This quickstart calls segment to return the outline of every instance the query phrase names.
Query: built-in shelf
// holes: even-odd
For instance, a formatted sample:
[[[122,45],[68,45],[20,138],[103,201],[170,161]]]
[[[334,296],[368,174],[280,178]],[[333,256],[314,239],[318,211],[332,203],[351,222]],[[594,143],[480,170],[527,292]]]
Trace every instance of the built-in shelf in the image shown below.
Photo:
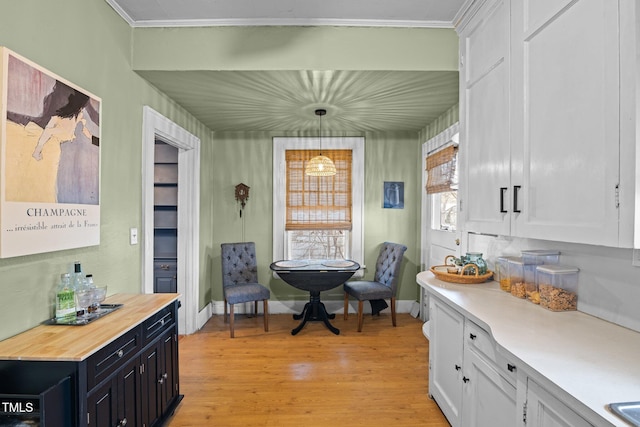
[[[177,292],[177,253],[178,225],[177,221],[178,203],[178,148],[157,140],[155,146],[154,171],[154,292],[158,293],[171,292]]]

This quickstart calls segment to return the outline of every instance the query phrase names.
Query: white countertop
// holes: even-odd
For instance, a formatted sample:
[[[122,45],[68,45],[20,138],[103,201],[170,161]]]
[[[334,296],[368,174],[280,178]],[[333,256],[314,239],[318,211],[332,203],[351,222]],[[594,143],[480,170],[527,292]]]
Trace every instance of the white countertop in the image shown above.
[[[552,312],[501,290],[497,282],[468,285],[450,283],[439,280],[428,270],[417,274],[418,284],[439,297],[456,305],[463,314],[486,329],[493,337],[501,348],[525,364],[529,371],[539,374],[582,403],[613,425],[629,426],[606,408],[607,404],[617,402],[640,401],[640,333],[577,311]]]

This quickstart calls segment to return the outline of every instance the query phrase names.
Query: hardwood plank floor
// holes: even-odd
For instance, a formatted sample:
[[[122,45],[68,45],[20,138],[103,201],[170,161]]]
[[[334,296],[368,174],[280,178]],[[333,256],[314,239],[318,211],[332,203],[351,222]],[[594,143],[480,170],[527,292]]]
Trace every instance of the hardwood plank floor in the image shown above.
[[[362,333],[357,332],[357,316],[351,314],[346,322],[339,313],[332,323],[341,330],[340,335],[334,335],[320,322],[311,322],[295,337],[289,332],[299,324],[288,314],[271,315],[269,319],[270,332],[264,333],[262,316],[251,318],[241,315],[236,316],[235,339],[230,339],[228,324],[224,324],[221,316],[213,316],[201,330],[194,334],[179,338],[179,351],[181,392],[185,397],[168,423],[169,427],[194,426],[274,426],[408,426],[445,427],[449,425],[434,401],[428,397],[428,343],[421,332],[422,322],[406,314],[397,314],[397,328],[392,328],[390,313],[377,316],[366,315]]]

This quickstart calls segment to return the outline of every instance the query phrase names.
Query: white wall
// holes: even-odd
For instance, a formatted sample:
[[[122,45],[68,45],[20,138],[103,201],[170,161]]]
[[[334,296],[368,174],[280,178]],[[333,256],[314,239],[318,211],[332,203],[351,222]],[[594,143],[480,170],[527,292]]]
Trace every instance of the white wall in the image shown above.
[[[632,265],[633,250],[529,239],[497,237],[470,234],[463,239],[465,250],[482,252],[493,270],[496,257],[502,255],[518,255],[521,249],[554,249],[560,251],[560,263],[579,267],[578,310],[617,324],[640,332],[640,268]],[[558,317],[560,322],[563,316],[559,312]]]

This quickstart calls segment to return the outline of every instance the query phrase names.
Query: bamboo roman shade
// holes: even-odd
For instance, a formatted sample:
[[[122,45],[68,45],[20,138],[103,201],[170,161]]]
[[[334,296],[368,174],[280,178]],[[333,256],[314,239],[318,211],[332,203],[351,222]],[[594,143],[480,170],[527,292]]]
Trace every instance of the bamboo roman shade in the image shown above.
[[[427,156],[426,163],[427,178],[426,193],[431,194],[457,190],[456,169],[456,165],[458,146],[451,145],[447,147]]]
[[[352,224],[352,150],[322,150],[322,154],[333,160],[337,170],[336,175],[325,177],[305,176],[305,165],[311,158],[320,154],[320,150],[286,150],[286,219],[285,230],[311,230],[318,229],[351,230]]]

